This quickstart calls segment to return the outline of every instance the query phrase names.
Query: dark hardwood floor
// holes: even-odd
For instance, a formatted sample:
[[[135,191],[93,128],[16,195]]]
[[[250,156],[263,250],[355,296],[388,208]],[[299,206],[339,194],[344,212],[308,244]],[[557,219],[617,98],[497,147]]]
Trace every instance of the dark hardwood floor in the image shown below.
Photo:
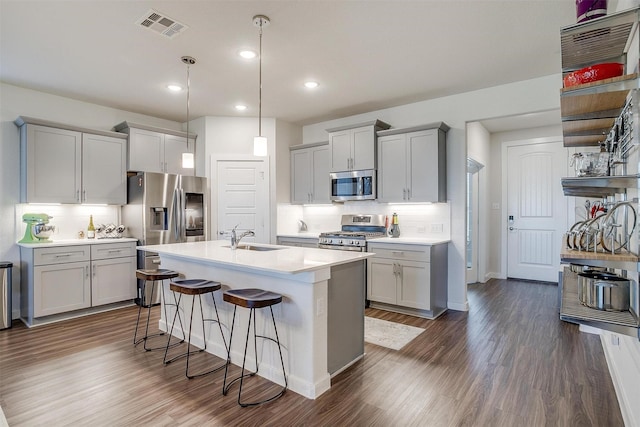
[[[18,321],[11,330],[0,331],[0,403],[10,426],[98,426],[171,425],[385,426],[622,426],[623,422],[598,335],[580,333],[577,326],[558,320],[557,289],[555,285],[509,280],[493,280],[485,284],[476,284],[469,287],[470,312],[466,313],[451,311],[433,321],[367,308],[367,315],[426,328],[419,337],[398,352],[366,343],[365,359],[334,378],[331,390],[315,400],[308,400],[290,391],[278,400],[260,407],[240,408],[236,402],[236,394],[221,396],[222,372],[190,380],[184,378],[184,362],[163,366],[161,351],[147,352],[132,346],[132,330],[137,310],[133,307],[28,330]],[[253,381],[250,391],[254,393],[268,392],[270,384],[261,378]],[[221,361],[210,354],[201,353],[195,367]]]

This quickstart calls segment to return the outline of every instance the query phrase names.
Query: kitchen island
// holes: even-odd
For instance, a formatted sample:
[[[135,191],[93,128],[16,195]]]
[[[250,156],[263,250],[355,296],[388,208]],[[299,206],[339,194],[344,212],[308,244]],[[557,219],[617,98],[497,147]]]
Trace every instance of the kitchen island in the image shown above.
[[[221,282],[222,289],[259,288],[284,295],[282,303],[273,307],[283,352],[290,390],[309,398],[316,398],[331,387],[329,378],[362,358],[364,354],[365,259],[374,254],[363,252],[356,252],[259,244],[248,246],[241,244],[239,249],[231,249],[228,241],[211,241],[142,246],[137,249],[159,253],[162,267],[176,271],[186,278],[208,279]],[[279,384],[283,384],[277,348],[268,341],[258,344],[259,375]],[[238,366],[242,363],[244,339],[239,338],[246,332],[249,311],[240,310],[236,318],[234,340],[231,350],[231,361]],[[226,352],[216,325],[210,322],[207,326],[207,351],[226,359]],[[215,297],[226,340],[231,326],[233,306],[222,301],[222,292],[215,292]],[[258,310],[256,314],[258,334],[274,336],[268,310]],[[199,311],[194,312],[192,343],[202,348],[204,344]],[[213,303],[208,296],[203,301],[205,318],[213,318]],[[327,326],[329,316],[343,317],[339,328]],[[167,331],[167,319],[161,317],[160,328]],[[173,318],[173,306],[167,305],[169,321]],[[167,283],[164,284],[167,298],[171,298]],[[183,298],[184,313],[190,313]],[[247,357],[248,369],[255,369],[248,364],[253,358]],[[181,335],[174,329],[174,335]]]

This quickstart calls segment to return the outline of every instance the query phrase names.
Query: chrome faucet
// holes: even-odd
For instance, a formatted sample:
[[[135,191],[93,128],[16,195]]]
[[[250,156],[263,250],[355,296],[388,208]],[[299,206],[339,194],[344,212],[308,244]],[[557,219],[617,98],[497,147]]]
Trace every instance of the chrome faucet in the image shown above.
[[[237,228],[239,224],[232,229],[231,234],[231,249],[237,249],[239,243],[240,243],[241,239],[247,236],[255,236],[255,232],[251,230],[248,230],[242,233],[238,236],[236,232],[236,228]]]

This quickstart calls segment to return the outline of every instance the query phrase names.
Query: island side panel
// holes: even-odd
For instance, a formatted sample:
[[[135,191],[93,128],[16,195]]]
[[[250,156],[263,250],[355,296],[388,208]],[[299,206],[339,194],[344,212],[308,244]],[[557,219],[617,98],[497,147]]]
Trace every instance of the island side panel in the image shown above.
[[[207,279],[222,282],[222,289],[258,288],[283,294],[283,302],[273,307],[281,343],[290,390],[309,398],[316,398],[331,387],[327,366],[327,293],[330,271],[329,267],[310,272],[295,274],[266,273],[255,270],[228,267],[213,263],[170,256],[160,253],[163,267],[173,270],[190,279]],[[258,339],[258,350],[260,367],[259,375],[279,384],[283,384],[278,349],[271,342]],[[231,357],[233,364],[241,366],[249,311],[238,307]],[[221,358],[227,358],[218,327],[209,321],[206,326],[207,330],[207,351]],[[223,301],[221,292],[215,292],[216,303],[227,342],[233,314],[233,306]],[[258,334],[273,336],[273,327],[268,309],[261,309],[256,312]],[[200,313],[196,306],[193,323],[192,344],[203,347]],[[204,318],[215,318],[211,296],[203,299]],[[250,343],[246,367],[253,369],[253,347]],[[181,304],[185,316],[189,315],[191,302],[184,298]],[[172,303],[173,297],[165,282],[167,301]],[[167,306],[169,325],[174,313],[172,306]],[[160,329],[167,330],[166,322],[161,318]],[[180,333],[174,331],[174,335],[181,337]]]
[[[328,310],[328,368],[330,375],[334,376],[364,357],[364,332],[365,298],[366,265],[364,260],[336,266],[331,267],[331,275],[328,292],[329,299]]]

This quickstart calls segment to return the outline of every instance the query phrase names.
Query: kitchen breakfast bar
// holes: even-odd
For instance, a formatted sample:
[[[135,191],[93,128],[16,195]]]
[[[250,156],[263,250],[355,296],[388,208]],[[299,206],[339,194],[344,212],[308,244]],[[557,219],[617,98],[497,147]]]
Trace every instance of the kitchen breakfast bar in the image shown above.
[[[242,244],[233,250],[228,241],[210,241],[141,246],[137,249],[160,253],[162,268],[177,271],[185,279],[204,279],[221,282],[223,291],[228,289],[257,288],[283,295],[282,303],[273,307],[287,375],[289,389],[308,398],[316,398],[331,387],[330,378],[364,357],[365,259],[373,253],[342,251],[260,244]],[[278,348],[271,341],[258,340],[259,375],[283,386]],[[249,312],[241,308],[236,316],[234,338],[231,349],[231,362],[241,367]],[[206,322],[206,350],[224,360],[227,356],[218,326],[211,322]],[[229,337],[234,306],[222,301],[222,292],[213,292],[227,343]],[[168,331],[175,312],[168,281],[164,285],[168,321],[163,306],[159,328]],[[273,336],[274,332],[268,310],[256,310],[257,335]],[[204,343],[199,310],[195,309],[191,343],[202,348]],[[205,319],[215,318],[212,299],[208,297],[202,299]],[[190,302],[183,299],[181,312],[184,320],[190,311]],[[253,346],[249,344],[247,368],[253,370]],[[172,334],[181,337],[177,326]]]

